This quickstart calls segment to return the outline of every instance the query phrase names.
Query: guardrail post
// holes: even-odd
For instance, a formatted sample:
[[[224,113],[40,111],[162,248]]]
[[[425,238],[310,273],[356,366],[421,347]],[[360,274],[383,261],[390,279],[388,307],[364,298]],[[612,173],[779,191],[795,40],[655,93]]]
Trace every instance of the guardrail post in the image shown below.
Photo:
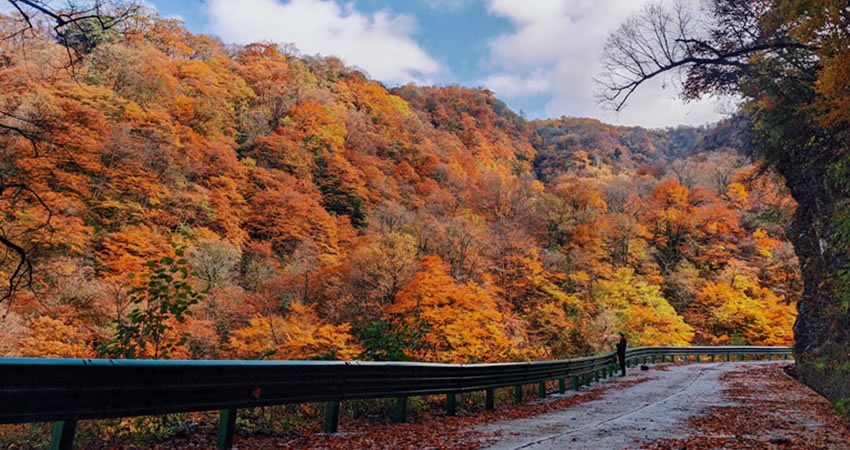
[[[447,393],[446,396],[446,414],[449,416],[456,416],[456,393]]]
[[[546,397],[547,392],[546,385],[546,381],[542,381],[538,383],[538,398],[542,399]]]
[[[51,450],[71,450],[73,443],[76,426],[76,420],[70,419],[68,420],[54,422],[53,432],[49,448]]]
[[[593,378],[594,382],[598,383],[600,378],[598,369],[597,370],[593,372]]]
[[[329,434],[336,433],[338,429],[339,413],[339,408],[340,404],[339,400],[334,400],[326,402],[325,415],[324,432]]]
[[[783,354],[783,360],[787,360],[788,358],[788,354],[786,353],[787,354]]]
[[[514,388],[514,396],[515,404],[522,404],[522,385],[515,385]]]
[[[574,376],[572,377],[573,385],[573,390],[578,391],[580,388],[579,378],[578,376]]]
[[[495,410],[495,388],[487,388],[485,392],[485,406],[487,410]]]
[[[220,449],[232,449],[234,446],[235,424],[237,413],[237,409],[233,408],[229,409],[220,410],[219,419],[219,426],[217,440],[217,447]]]
[[[406,422],[408,397],[405,394],[400,396],[396,397],[396,405],[395,410],[394,423],[400,424]]]
[[[559,392],[560,394],[564,394],[566,390],[566,381],[564,378],[560,378],[559,380],[558,378],[558,386]]]
[[[740,361],[744,361],[745,359],[745,357],[743,353],[740,353],[739,355]]]
[[[711,356],[711,362],[715,362],[715,356],[713,353]]]

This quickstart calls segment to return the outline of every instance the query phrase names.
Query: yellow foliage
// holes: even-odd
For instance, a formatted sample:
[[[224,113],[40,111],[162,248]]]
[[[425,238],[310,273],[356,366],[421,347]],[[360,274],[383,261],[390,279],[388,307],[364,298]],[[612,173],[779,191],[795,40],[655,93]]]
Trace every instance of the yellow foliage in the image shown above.
[[[738,209],[749,209],[749,195],[746,188],[743,184],[739,183],[731,183],[728,187],[727,194],[728,197]]]
[[[793,326],[796,316],[796,308],[794,303],[786,303],[783,297],[776,296],[771,290],[761,287],[751,277],[737,276],[730,282],[708,282],[698,295],[696,304],[703,310],[691,313],[698,320],[704,320],[703,327],[711,332],[706,338],[714,345],[734,343],[738,344],[780,346],[793,345]]]
[[[617,271],[612,280],[600,280],[594,288],[593,293],[601,308],[610,309],[616,312],[618,328],[628,337],[631,346],[684,346],[689,345],[694,335],[693,328],[684,321],[662,295],[660,286],[652,285],[634,275],[633,270],[625,268]]]

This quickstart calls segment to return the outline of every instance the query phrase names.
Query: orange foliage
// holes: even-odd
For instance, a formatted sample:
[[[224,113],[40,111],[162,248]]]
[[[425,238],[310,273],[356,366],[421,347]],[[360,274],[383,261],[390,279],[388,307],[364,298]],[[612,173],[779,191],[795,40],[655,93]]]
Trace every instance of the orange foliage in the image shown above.
[[[90,335],[77,326],[69,325],[48,316],[40,316],[32,321],[27,334],[20,342],[22,355],[27,357],[58,358],[90,358],[95,356],[95,352],[89,343]]]
[[[419,271],[396,297],[396,302],[387,309],[389,313],[400,316],[402,320],[411,320],[416,316],[430,326],[424,338],[426,347],[409,356],[419,360],[439,362],[492,362],[506,359],[511,353],[511,341],[504,323],[498,298],[475,283],[459,284],[449,274],[450,266],[435,256],[429,256],[423,260]]]
[[[234,355],[239,358],[250,359],[266,356],[276,359],[295,360],[317,358],[350,360],[360,353],[349,332],[351,327],[347,324],[335,325],[323,323],[313,308],[297,303],[293,303],[288,314],[284,317],[275,315],[268,319],[259,317],[251,319],[249,326],[234,331],[231,343]]]

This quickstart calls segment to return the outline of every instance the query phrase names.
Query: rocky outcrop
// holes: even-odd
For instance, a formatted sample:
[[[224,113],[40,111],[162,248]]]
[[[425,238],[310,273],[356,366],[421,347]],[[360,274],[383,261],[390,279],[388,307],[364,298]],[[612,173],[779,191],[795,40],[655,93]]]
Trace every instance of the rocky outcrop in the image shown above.
[[[850,175],[846,157],[831,157],[823,161],[812,161],[812,156],[803,152],[795,152],[796,157],[776,166],[785,175],[787,184],[799,205],[789,235],[800,261],[804,285],[804,293],[798,303],[799,314],[795,326],[795,349],[798,377],[805,383],[835,403],[839,409],[846,409],[850,398],[850,279],[850,208],[846,188],[850,183]]]

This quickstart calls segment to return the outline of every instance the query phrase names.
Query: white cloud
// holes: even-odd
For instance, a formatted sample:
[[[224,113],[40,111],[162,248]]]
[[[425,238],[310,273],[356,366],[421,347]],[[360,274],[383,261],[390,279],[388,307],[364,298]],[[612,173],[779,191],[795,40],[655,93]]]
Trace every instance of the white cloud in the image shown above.
[[[211,0],[207,9],[211,30],[226,41],[244,44],[260,41],[292,43],[304,54],[317,54],[340,57],[347,63],[363,69],[376,79],[392,83],[404,83],[412,81],[420,81],[441,72],[441,65],[416,43],[412,36],[415,31],[415,20],[410,16],[385,10],[370,14],[365,14],[357,10],[352,2],[342,7],[333,0],[242,0],[237,2],[229,0]]]
[[[535,95],[547,92],[552,88],[552,73],[539,70],[525,76],[520,76],[513,74],[503,72],[492,74],[482,80],[477,84],[498,93],[499,95],[507,97],[521,97]]]
[[[539,22],[542,19],[549,17],[562,15],[569,7],[568,3],[561,0],[536,0],[532,2],[528,2],[512,0],[488,0],[488,10],[494,13],[508,18],[523,24],[527,24]]]
[[[488,12],[506,18],[514,24],[513,32],[500,35],[490,40],[484,65],[493,72],[484,81],[497,95],[509,97],[549,94],[551,98],[542,113],[551,117],[565,115],[594,117],[620,124],[656,127],[680,124],[701,124],[721,119],[714,100],[703,100],[686,104],[676,97],[677,90],[663,80],[654,80],[639,89],[632,98],[624,111],[617,113],[605,110],[595,102],[594,95],[598,88],[592,78],[598,74],[599,57],[608,34],[633,12],[644,5],[649,0],[537,0],[533,2],[510,0],[488,0]],[[542,73],[550,73],[547,89],[528,89],[528,81]],[[509,85],[511,80],[518,81],[518,87]],[[491,79],[496,82],[490,84],[485,81]],[[533,85],[543,88],[543,83]]]

